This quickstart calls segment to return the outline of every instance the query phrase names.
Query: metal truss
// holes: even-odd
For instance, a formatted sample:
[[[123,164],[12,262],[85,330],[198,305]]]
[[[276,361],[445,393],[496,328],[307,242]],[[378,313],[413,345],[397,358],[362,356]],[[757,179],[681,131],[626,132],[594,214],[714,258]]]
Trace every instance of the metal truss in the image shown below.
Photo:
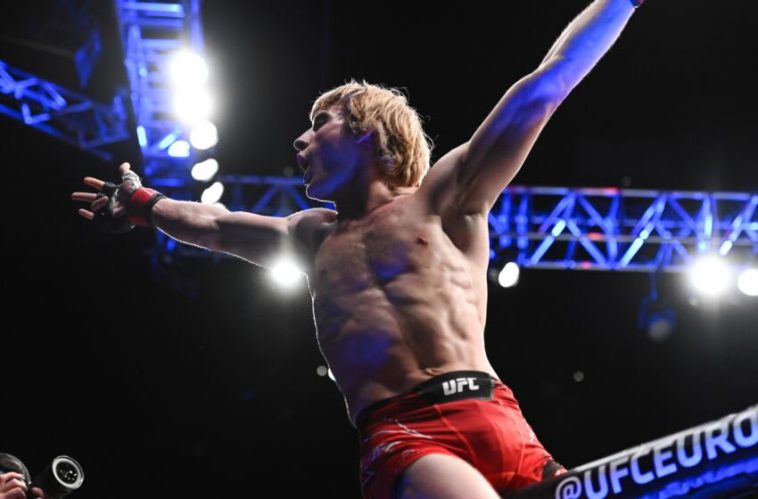
[[[512,259],[524,267],[593,270],[658,271],[684,271],[698,255],[715,254],[725,257],[737,268],[755,263],[758,252],[758,193],[718,192],[714,193],[594,188],[509,187],[489,215],[494,259]]]
[[[671,192],[607,188],[513,187],[506,189],[489,215],[492,266],[496,267],[508,261],[535,268],[658,272],[686,270],[697,255],[717,254],[727,258],[735,269],[755,265],[758,253],[758,193],[714,192]],[[136,127],[130,134],[127,126],[128,116],[121,96],[116,96],[110,105],[96,103],[87,97],[65,89],[0,61],[0,112],[109,161],[111,156],[103,147],[136,135],[144,157],[144,174],[147,183],[179,199],[198,198],[200,185],[191,179],[189,171],[197,153],[187,145],[185,154],[168,154],[173,143],[188,140],[189,128],[174,117],[168,70],[170,59],[177,51],[188,48],[201,56],[204,52],[199,0],[152,1],[136,0],[113,0],[124,52]],[[226,185],[229,208],[282,217],[315,204],[304,196],[300,178],[229,176],[218,179]],[[170,264],[178,256],[206,257],[209,252],[181,245],[159,232],[155,256]]]
[[[559,269],[637,271],[684,271],[696,256],[711,253],[727,257],[735,268],[746,267],[758,261],[758,193],[705,192],[672,192],[602,188],[568,188],[511,186],[505,190],[489,216],[492,265],[515,261],[524,267]],[[229,209],[283,217],[295,211],[316,205],[304,196],[301,178],[245,176],[229,176],[218,179],[226,185]],[[206,251],[179,245],[162,235],[158,245],[166,252],[179,252],[184,256],[204,256]],[[164,182],[156,187],[166,190],[177,189],[178,185]]]
[[[117,95],[110,105],[97,103],[85,96],[71,91],[0,61],[0,113],[22,122],[27,125],[60,139],[106,160],[110,160],[111,156],[104,146],[125,140],[130,136],[126,126],[127,116],[122,97]]]
[[[725,193],[679,192],[581,188],[515,187],[506,189],[489,216],[493,267],[512,259],[524,267],[589,270],[649,271],[680,271],[688,267],[696,255],[713,253],[728,257],[738,268],[754,264],[758,250],[757,193]],[[199,0],[152,1],[132,0],[113,0],[119,23],[137,128],[136,133],[145,161],[144,174],[148,183],[179,199],[196,198],[188,169],[196,159],[191,148],[187,148],[187,155],[169,155],[170,146],[180,140],[186,141],[189,130],[173,117],[172,96],[167,70],[170,57],[179,50],[189,48],[199,54],[203,53]],[[218,178],[226,185],[230,209],[282,216],[314,205],[303,194],[300,178],[246,176]],[[156,254],[168,262],[178,256],[206,256],[209,252],[181,245],[159,233]]]
[[[195,159],[191,150],[178,157],[168,155],[169,147],[179,140],[187,141],[189,129],[173,117],[172,100],[168,71],[170,57],[181,49],[190,49],[199,54],[203,54],[203,42],[199,0],[185,0],[156,2],[136,0],[114,0],[116,16],[118,20],[131,92],[131,96],[137,127],[136,133],[144,158],[144,175],[149,180],[156,177],[171,177],[189,180],[189,167]]]

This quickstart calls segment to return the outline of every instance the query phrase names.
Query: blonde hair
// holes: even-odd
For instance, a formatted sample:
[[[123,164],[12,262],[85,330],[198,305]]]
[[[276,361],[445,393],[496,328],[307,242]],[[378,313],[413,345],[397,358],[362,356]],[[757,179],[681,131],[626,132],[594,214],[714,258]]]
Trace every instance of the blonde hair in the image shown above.
[[[403,187],[418,186],[429,169],[432,142],[424,133],[420,117],[416,111],[408,105],[407,98],[398,90],[353,80],[320,95],[311,109],[311,120],[322,110],[336,108],[342,112],[349,130],[357,135],[371,131],[377,155],[386,168],[384,173],[386,181],[393,187]]]

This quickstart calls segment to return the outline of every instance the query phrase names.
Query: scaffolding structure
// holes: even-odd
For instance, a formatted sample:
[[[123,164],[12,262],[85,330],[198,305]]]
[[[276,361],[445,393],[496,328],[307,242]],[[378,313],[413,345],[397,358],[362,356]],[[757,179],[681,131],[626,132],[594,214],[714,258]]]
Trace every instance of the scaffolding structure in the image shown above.
[[[64,141],[72,145],[106,160],[110,160],[111,156],[105,146],[126,140],[131,136],[126,126],[127,116],[123,95],[116,95],[110,104],[99,103],[82,94],[62,87],[52,82],[17,68],[4,61],[0,61],[0,113],[35,129]]]
[[[176,119],[174,111],[174,94],[171,86],[169,70],[171,58],[184,49],[200,55],[204,52],[203,36],[199,0],[190,0],[159,2],[132,0],[114,0],[114,6],[124,53],[124,62],[129,80],[130,94],[136,122],[135,134],[143,156],[144,175],[148,183],[168,178],[186,187],[191,186],[190,168],[196,159],[196,153],[189,146],[190,127]],[[178,142],[187,145],[178,150],[171,147]]]
[[[689,268],[697,256],[710,254],[722,256],[737,270],[756,265],[758,250],[758,192],[687,192],[623,189],[510,186],[504,192],[489,215],[492,267],[498,268],[511,260],[523,267],[580,270],[675,272]],[[110,105],[96,103],[87,97],[34,76],[0,61],[0,112],[109,160],[105,145],[130,138],[138,142],[142,152],[144,182],[178,199],[197,199],[199,184],[191,178],[190,169],[200,156],[189,144],[189,126],[176,119],[169,73],[170,58],[185,48],[201,56],[205,52],[199,0],[152,1],[132,0],[112,0],[129,82],[129,99],[116,96]],[[301,179],[257,176],[221,176],[216,179],[223,183],[228,194],[222,201],[230,208],[281,217],[317,205],[304,196]],[[207,256],[209,252],[178,244],[157,232],[156,250],[163,262]],[[135,122],[129,131],[126,103],[131,103]]]
[[[506,188],[489,215],[491,260],[496,266],[512,260],[523,267],[550,269],[637,271],[685,271],[699,255],[714,254],[727,258],[738,270],[756,264],[758,253],[758,193],[718,192],[686,192],[600,188],[533,187],[513,186]],[[296,211],[320,205],[305,197],[300,178],[256,176],[220,176],[229,193],[227,205],[231,210],[252,212],[274,216],[286,216]],[[161,234],[158,243],[162,251],[178,251],[181,256],[196,257],[208,253],[192,247],[177,245]],[[157,187],[169,190],[177,187],[167,182]]]

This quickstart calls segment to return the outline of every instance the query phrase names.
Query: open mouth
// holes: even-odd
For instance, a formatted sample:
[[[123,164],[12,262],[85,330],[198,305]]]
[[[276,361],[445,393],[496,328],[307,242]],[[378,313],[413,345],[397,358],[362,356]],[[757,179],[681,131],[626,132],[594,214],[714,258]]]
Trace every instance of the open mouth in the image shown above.
[[[312,172],[309,166],[308,159],[301,153],[296,156],[298,167],[302,170],[303,174],[303,180],[305,184],[310,184],[312,177]]]
[[[296,160],[299,167],[303,172],[306,172],[308,168],[308,161],[303,155],[299,154],[296,156]]]

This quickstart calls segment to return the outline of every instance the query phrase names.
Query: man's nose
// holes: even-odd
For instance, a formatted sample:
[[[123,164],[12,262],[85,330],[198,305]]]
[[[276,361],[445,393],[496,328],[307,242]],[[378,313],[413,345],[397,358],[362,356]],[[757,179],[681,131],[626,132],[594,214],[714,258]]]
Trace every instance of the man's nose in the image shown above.
[[[299,152],[305,149],[308,145],[308,138],[310,130],[305,132],[299,137],[294,141],[293,145],[295,149]]]

